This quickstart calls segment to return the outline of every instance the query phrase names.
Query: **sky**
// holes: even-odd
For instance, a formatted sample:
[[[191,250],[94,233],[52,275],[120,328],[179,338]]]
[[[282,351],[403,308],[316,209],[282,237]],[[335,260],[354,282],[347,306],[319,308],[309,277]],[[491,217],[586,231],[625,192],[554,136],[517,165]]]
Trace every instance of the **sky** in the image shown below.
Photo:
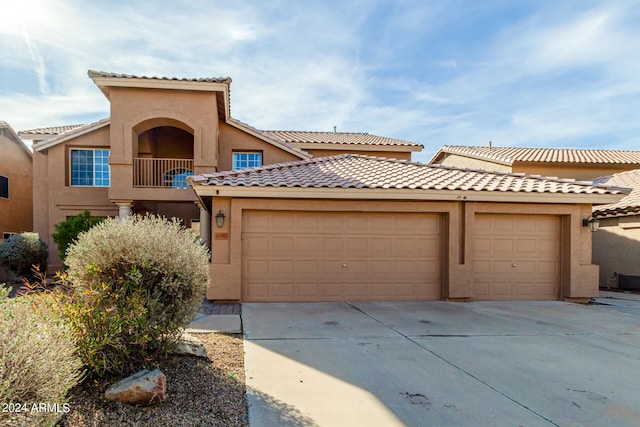
[[[303,0],[163,1],[151,0],[0,0],[0,118],[17,130],[92,122],[109,116],[109,102],[87,76],[88,69],[144,76],[191,77],[231,77],[231,116],[261,130],[326,131],[365,132],[424,144],[423,153],[413,155],[413,160],[428,161],[441,145],[479,145],[572,148],[640,149],[640,1],[476,0]]]

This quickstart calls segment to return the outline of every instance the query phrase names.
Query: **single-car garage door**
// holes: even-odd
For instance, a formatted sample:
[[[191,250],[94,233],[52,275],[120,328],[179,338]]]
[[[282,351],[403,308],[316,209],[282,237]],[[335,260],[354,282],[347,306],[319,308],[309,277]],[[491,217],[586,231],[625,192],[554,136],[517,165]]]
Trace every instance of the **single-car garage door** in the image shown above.
[[[243,301],[296,301],[439,300],[441,296],[442,219],[440,214],[407,213],[265,211],[245,211],[243,215],[242,264]]]
[[[474,299],[479,300],[555,300],[559,298],[560,269],[560,246],[561,230],[560,217],[551,215],[531,215],[477,214],[475,219],[473,249]]]

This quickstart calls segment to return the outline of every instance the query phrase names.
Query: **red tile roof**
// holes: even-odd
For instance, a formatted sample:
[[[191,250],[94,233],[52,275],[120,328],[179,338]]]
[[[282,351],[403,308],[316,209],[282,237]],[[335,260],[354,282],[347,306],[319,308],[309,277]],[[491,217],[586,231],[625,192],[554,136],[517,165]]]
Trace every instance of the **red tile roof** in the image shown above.
[[[387,158],[350,154],[272,165],[255,168],[206,174],[193,177],[193,185],[207,185],[241,187],[278,187],[380,189],[461,190],[483,192],[505,192],[587,194],[627,194],[628,190],[609,186],[593,185],[589,182],[516,174],[500,173],[475,170],[465,170]]]
[[[536,148],[508,147],[464,146],[443,146],[430,161],[434,163],[442,154],[456,154],[511,165],[515,162],[560,163],[618,164],[640,164],[640,151],[585,149]]]
[[[609,176],[601,177],[594,180],[594,184],[604,184],[632,188],[632,192],[617,203],[613,204],[594,206],[593,211],[594,216],[601,217],[610,217],[631,215],[640,213],[640,169],[620,173]]]
[[[213,83],[231,83],[232,79],[229,77],[218,77],[196,78],[179,78],[173,77],[141,76],[100,71],[89,70],[88,75],[93,78],[97,77],[110,78],[136,79],[159,80],[182,81],[196,82]]]
[[[406,146],[424,148],[421,144],[407,141],[374,135],[366,133],[334,132],[296,131],[279,131],[269,130],[263,132],[277,138],[293,144],[316,144],[320,145],[327,144],[368,145],[385,146]]]

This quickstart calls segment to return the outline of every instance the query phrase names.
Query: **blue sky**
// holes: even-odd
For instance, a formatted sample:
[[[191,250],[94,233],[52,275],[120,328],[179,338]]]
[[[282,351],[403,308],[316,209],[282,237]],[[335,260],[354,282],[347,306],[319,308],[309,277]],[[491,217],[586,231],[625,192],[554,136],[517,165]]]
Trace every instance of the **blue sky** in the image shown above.
[[[640,3],[636,1],[463,0],[419,1],[315,1],[311,0],[241,1],[182,1],[0,0],[0,117],[16,130],[94,121],[109,116],[109,102],[86,75],[88,69],[139,75],[182,77],[231,77],[231,116],[263,130],[333,130],[371,133],[423,143],[426,149],[413,160],[427,161],[441,145],[486,145],[490,139],[497,146],[559,147],[640,149]]]

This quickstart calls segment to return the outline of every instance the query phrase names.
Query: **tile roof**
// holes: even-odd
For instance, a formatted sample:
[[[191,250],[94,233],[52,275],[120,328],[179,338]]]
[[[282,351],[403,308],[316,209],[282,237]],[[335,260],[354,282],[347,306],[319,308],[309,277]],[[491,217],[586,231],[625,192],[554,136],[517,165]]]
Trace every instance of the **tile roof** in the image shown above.
[[[290,143],[307,144],[336,144],[359,145],[394,146],[406,146],[423,148],[424,147],[420,144],[402,140],[379,136],[366,133],[334,132],[295,131],[279,131],[270,130],[262,132]]]
[[[539,148],[505,147],[467,146],[443,146],[431,160],[431,164],[440,156],[445,153],[459,154],[481,159],[494,161],[511,165],[515,162],[567,163],[612,164],[640,164],[640,151],[581,149]]]
[[[184,78],[168,77],[146,76],[140,76],[128,74],[124,74],[100,71],[89,70],[88,75],[93,78],[99,77],[108,78],[136,79],[157,80],[184,81],[193,82],[216,83],[231,83],[232,79],[229,77],[219,77],[197,78]]]
[[[52,135],[50,138],[40,141],[33,145],[34,151],[40,151],[75,137],[110,125],[110,118],[109,117],[84,125],[76,126],[58,135]]]
[[[596,186],[588,182],[514,174],[490,172],[477,170],[466,170],[394,159],[353,154],[342,155],[271,165],[255,168],[199,175],[192,178],[193,186],[272,187],[382,189],[447,190],[459,190],[483,192],[506,192],[584,194],[626,194],[629,189],[621,189],[609,186]]]
[[[21,136],[49,136],[58,135],[65,132],[84,126],[84,124],[77,124],[75,125],[69,125],[49,127],[37,128],[18,131]]]
[[[640,213],[640,169],[628,171],[608,176],[601,177],[594,180],[594,184],[604,184],[632,188],[632,192],[617,203],[613,204],[595,206],[593,209],[594,216],[603,217],[608,217],[621,216]]]

